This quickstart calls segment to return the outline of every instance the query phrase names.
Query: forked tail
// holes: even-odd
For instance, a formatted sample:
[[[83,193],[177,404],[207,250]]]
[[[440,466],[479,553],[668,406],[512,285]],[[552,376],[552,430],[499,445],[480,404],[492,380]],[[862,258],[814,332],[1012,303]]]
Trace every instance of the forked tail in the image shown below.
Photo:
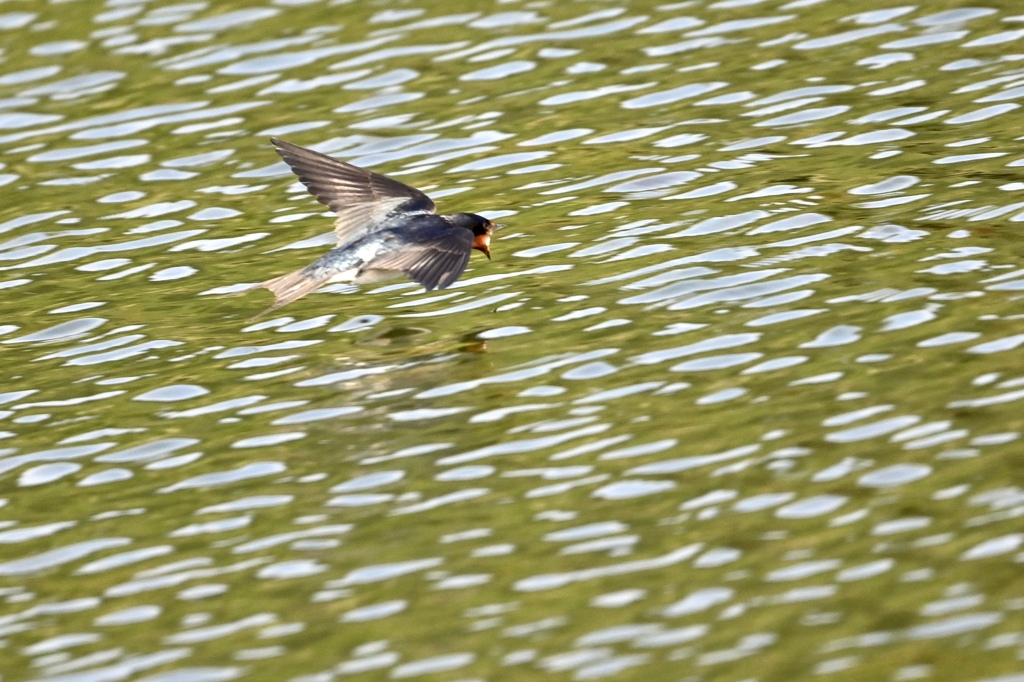
[[[314,269],[307,267],[279,277],[268,280],[252,288],[265,288],[271,291],[275,296],[275,302],[269,307],[251,319],[255,320],[277,309],[302,297],[318,288],[329,280],[332,275],[322,269]]]

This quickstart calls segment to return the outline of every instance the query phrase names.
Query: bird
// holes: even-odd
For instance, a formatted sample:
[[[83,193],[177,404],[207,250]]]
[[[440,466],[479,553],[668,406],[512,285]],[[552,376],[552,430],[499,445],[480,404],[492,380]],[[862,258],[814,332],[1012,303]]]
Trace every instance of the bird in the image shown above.
[[[434,202],[422,191],[394,179],[271,136],[274,148],[312,195],[336,214],[334,229],[337,245],[305,268],[253,285],[248,290],[266,288],[275,295],[275,303],[255,317],[261,317],[329,283],[374,283],[405,275],[428,291],[446,288],[456,281],[466,268],[473,250],[481,251],[490,261],[490,238],[499,225],[482,216],[471,213],[437,214]]]

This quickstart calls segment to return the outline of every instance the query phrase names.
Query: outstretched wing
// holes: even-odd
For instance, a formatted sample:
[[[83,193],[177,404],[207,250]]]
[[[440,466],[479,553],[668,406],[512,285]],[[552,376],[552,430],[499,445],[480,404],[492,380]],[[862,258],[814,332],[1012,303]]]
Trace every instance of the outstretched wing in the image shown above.
[[[338,215],[334,229],[339,246],[379,229],[393,213],[434,213],[435,203],[425,194],[419,190],[387,177],[273,137],[271,141],[278,152],[314,197]]]
[[[470,258],[473,242],[473,235],[471,231],[460,228],[448,228],[443,236],[420,242],[405,243],[400,249],[377,257],[369,264],[369,268],[387,270],[399,270],[428,291],[435,289],[444,289],[456,281],[466,268]]]

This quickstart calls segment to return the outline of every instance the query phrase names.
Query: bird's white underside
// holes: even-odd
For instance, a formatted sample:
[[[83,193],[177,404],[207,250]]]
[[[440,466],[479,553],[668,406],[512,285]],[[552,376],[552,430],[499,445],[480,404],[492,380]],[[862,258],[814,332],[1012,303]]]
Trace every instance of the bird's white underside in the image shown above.
[[[333,275],[327,283],[371,283],[389,280],[401,276],[401,271],[376,269],[369,269],[351,268]],[[365,263],[373,260],[381,249],[381,242],[371,242],[358,248],[352,255]]]
[[[359,269],[353,268],[334,275],[327,283],[347,283],[370,284],[378,282],[386,281],[400,277],[403,272],[394,270],[370,269],[360,271]]]

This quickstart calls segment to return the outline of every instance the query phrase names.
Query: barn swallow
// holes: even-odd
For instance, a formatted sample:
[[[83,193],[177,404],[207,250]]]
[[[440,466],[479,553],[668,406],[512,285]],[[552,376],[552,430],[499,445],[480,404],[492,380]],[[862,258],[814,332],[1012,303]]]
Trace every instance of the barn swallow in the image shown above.
[[[271,141],[280,155],[316,199],[330,208],[337,216],[334,227],[338,245],[305,268],[262,282],[252,288],[266,288],[275,295],[276,301],[258,317],[300,298],[326,284],[339,282],[368,283],[383,281],[404,274],[427,290],[444,289],[457,280],[467,266],[472,250],[482,251],[490,260],[490,238],[497,226],[488,219],[472,213],[436,214],[434,202],[422,191],[387,177],[273,137]]]

